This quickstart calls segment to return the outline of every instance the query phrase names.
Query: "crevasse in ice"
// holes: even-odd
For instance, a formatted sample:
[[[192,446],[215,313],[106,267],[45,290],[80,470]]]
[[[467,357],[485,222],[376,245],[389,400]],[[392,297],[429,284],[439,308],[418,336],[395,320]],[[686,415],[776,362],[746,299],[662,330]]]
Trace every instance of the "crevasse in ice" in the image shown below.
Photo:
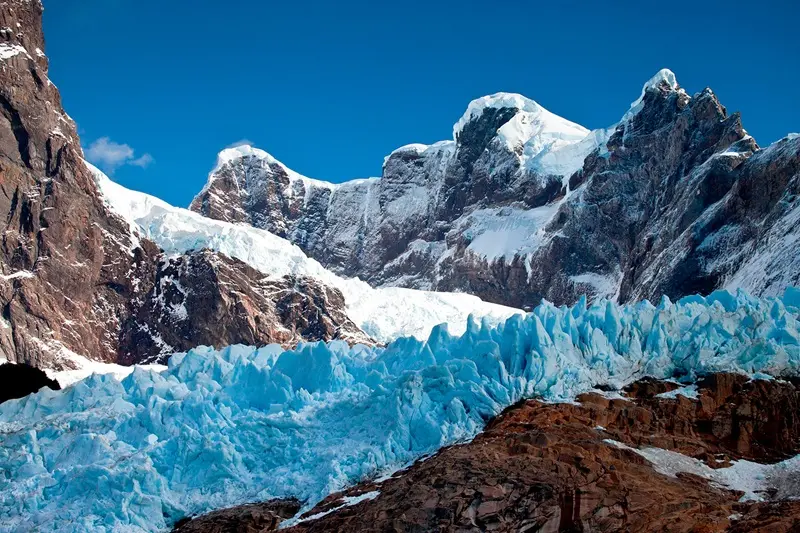
[[[173,356],[164,373],[138,369],[121,382],[110,376],[93,376],[63,391],[46,391],[0,405],[0,531],[16,531],[39,527],[57,531],[161,531],[185,515],[249,501],[294,496],[311,504],[333,491],[368,477],[383,474],[446,445],[473,437],[494,414],[521,398],[538,396],[551,401],[568,400],[600,383],[620,387],[644,375],[691,378],[713,370],[795,376],[800,369],[799,290],[789,289],[782,299],[754,299],[743,293],[716,292],[708,297],[691,297],[674,304],[665,299],[656,307],[647,302],[622,307],[604,300],[587,307],[584,300],[571,308],[543,304],[526,316],[514,316],[496,327],[471,321],[462,337],[450,336],[444,327],[435,328],[426,343],[412,338],[397,339],[385,348],[350,347],[341,342],[306,344],[287,352],[273,345],[261,348],[234,346],[218,351],[203,347]]]

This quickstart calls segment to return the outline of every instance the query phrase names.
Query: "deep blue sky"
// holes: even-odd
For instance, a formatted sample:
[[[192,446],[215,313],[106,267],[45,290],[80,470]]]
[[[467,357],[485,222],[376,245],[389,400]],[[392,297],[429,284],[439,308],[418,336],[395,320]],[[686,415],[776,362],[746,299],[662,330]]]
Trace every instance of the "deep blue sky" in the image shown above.
[[[556,1],[540,2],[433,1],[370,2],[158,0],[45,0],[44,25],[52,79],[60,89],[67,112],[77,121],[84,146],[102,138],[131,147],[133,153],[120,153],[120,165],[113,174],[117,181],[185,207],[203,184],[220,148],[246,138],[303,175],[333,181],[380,174],[384,154],[403,144],[447,139],[471,98],[499,91],[520,92],[556,113],[592,129],[615,123],[639,94],[642,84],[661,67],[671,68],[690,95],[710,85],[730,111],[741,110],[746,128],[764,146],[800,127],[800,40],[797,36],[799,1],[723,2]]]

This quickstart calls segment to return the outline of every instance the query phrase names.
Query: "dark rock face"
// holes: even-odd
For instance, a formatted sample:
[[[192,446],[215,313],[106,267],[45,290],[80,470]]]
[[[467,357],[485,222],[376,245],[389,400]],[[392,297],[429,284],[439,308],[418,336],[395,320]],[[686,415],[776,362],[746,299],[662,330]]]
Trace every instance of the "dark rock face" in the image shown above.
[[[171,258],[161,257],[153,286],[123,328],[123,344],[129,351],[124,354],[122,363],[147,362],[163,362],[173,353],[187,350],[198,345],[221,346],[232,344],[258,345],[276,343],[289,347],[303,341],[340,339],[353,343],[369,343],[373,342],[346,316],[344,298],[340,292],[313,279],[289,277],[271,279],[240,261],[208,250]]]
[[[38,366],[57,366],[71,351],[103,361],[114,361],[120,348],[118,334],[120,325],[131,312],[130,301],[139,295],[143,288],[132,285],[131,280],[152,278],[153,258],[158,249],[148,243],[134,250],[127,225],[106,210],[97,192],[92,175],[85,167],[74,123],[62,110],[58,91],[48,78],[41,24],[42,6],[38,0],[13,0],[0,7],[0,26],[13,29],[0,37],[4,47],[17,47],[18,53],[0,62],[0,212],[5,225],[0,248],[0,302],[4,325],[0,331],[0,350],[8,359]]]
[[[299,511],[301,504],[295,500],[277,500],[263,503],[249,504],[213,512],[181,521],[173,528],[173,533],[258,533],[277,530],[280,522],[291,517]]]
[[[191,205],[194,210],[214,218],[252,224],[284,235],[332,270],[376,284],[473,293],[486,300],[518,307],[534,306],[543,298],[558,304],[572,304],[581,295],[612,297],[622,302],[709,292],[721,287],[744,288],[757,295],[779,295],[789,285],[800,283],[800,254],[794,244],[800,222],[800,138],[787,139],[762,150],[744,130],[738,113],[729,114],[709,88],[692,97],[675,85],[663,81],[648,86],[637,111],[626,115],[614,130],[595,132],[580,143],[589,143],[581,169],[563,178],[523,164],[526,146],[509,146],[503,128],[519,125],[519,107],[488,108],[470,117],[452,140],[426,148],[404,147],[387,156],[381,178],[332,185],[299,178],[274,159],[249,155],[222,166]],[[493,253],[508,240],[512,242],[511,253]]]
[[[163,359],[173,350],[183,350],[202,344],[219,346],[234,343],[263,344],[278,342],[287,346],[302,340],[346,339],[352,341],[369,341],[346,316],[341,293],[308,279],[267,280],[255,270],[217,254],[198,253],[167,260],[151,241],[132,235],[129,225],[105,207],[93,177],[85,165],[74,123],[63,111],[57,89],[49,80],[41,27],[42,5],[38,0],[11,0],[0,5],[0,27],[12,30],[0,32],[0,44],[4,59],[0,59],[0,215],[4,224],[0,255],[0,355],[9,360],[49,368],[71,368],[76,354],[95,360],[128,364]]]
[[[0,365],[0,403],[13,399],[21,398],[37,391],[44,387],[48,387],[53,390],[60,390],[60,386],[57,381],[48,378],[46,374],[42,371],[33,367],[23,364],[11,364],[7,363]]]

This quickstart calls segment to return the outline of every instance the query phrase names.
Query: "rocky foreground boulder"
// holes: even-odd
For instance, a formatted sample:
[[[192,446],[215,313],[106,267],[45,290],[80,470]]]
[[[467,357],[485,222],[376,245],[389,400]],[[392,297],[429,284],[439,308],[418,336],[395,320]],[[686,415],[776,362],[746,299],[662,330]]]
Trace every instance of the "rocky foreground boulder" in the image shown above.
[[[575,404],[550,404],[530,399],[509,408],[489,423],[485,430],[469,443],[448,447],[383,480],[365,482],[342,493],[333,494],[300,517],[301,522],[284,530],[294,532],[358,531],[524,531],[545,533],[578,531],[611,532],[701,532],[746,531],[797,532],[800,525],[800,482],[782,477],[778,468],[768,475],[762,487],[742,502],[743,492],[708,479],[743,459],[758,464],[774,463],[800,453],[800,388],[788,381],[751,380],[734,374],[715,374],[701,380],[696,393],[673,382],[645,380],[633,384],[625,393],[597,391],[580,396]],[[261,518],[254,518],[251,505],[195,518],[175,531],[219,532],[270,531]],[[274,512],[269,519],[281,522],[280,516]]]

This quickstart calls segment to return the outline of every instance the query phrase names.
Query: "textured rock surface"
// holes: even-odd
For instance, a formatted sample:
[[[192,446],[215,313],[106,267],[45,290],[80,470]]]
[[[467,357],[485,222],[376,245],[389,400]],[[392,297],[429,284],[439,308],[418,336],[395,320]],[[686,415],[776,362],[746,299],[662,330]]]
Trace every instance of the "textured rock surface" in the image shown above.
[[[131,233],[130,225],[108,210],[101,199],[92,173],[86,168],[74,122],[64,113],[57,88],[49,81],[41,27],[42,5],[38,0],[12,0],[0,4],[0,27],[11,29],[0,32],[0,215],[4,225],[0,247],[0,357],[45,368],[72,368],[75,354],[99,361],[129,363],[157,360],[172,349],[181,350],[201,344],[222,345],[238,342],[257,344],[279,342],[288,346],[300,340],[367,340],[345,315],[341,294],[309,279],[288,279],[267,284],[256,271],[239,262],[205,252],[166,260],[154,244]]]
[[[301,503],[291,500],[279,500],[265,503],[248,504],[214,512],[181,522],[173,528],[174,533],[259,533],[276,530],[282,521],[291,517],[299,511]]]
[[[153,287],[123,328],[123,344],[129,350],[121,362],[164,362],[174,353],[188,350],[198,345],[221,347],[230,344],[258,345],[276,343],[289,347],[306,340],[335,339],[369,344],[373,342],[346,316],[344,298],[340,292],[312,278],[286,276],[279,279],[272,279],[240,261],[206,250],[170,258],[161,257]]]
[[[39,1],[13,0],[0,5],[0,26],[11,29],[0,37],[3,47],[18,47],[16,55],[0,60],[0,212],[4,226],[0,248],[0,302],[3,318],[0,328],[0,351],[6,358],[39,366],[59,366],[73,351],[103,361],[113,361],[120,349],[119,337],[120,325],[131,312],[130,302],[147,288],[133,281],[151,278],[156,247],[145,242],[135,248],[127,225],[106,210],[98,196],[92,176],[85,167],[74,123],[62,110],[58,91],[48,78],[41,24],[42,7]]]
[[[640,531],[711,532],[732,531],[796,531],[800,526],[800,504],[788,501],[738,503],[740,493],[712,486],[704,479],[688,473],[672,477],[656,472],[647,460],[635,453],[606,443],[607,438],[633,446],[647,445],[677,451],[708,462],[715,467],[728,466],[731,458],[772,459],[800,452],[800,420],[796,417],[800,391],[791,383],[770,381],[748,382],[740,376],[718,375],[707,379],[700,387],[699,401],[680,396],[675,399],[655,398],[654,394],[674,387],[672,383],[638,384],[631,389],[635,397],[613,399],[594,393],[583,395],[576,405],[528,401],[509,408],[470,443],[445,449],[380,483],[365,483],[343,494],[334,494],[304,516],[332,510],[330,514],[301,523],[288,531]],[[378,497],[342,508],[342,497],[362,494],[379,490]]]
[[[382,177],[333,185],[301,177],[264,152],[248,148],[221,154],[220,163],[190,207],[208,216],[269,229],[292,240],[313,257],[338,272],[381,284],[472,293],[486,300],[518,307],[534,306],[544,297],[558,304],[574,302],[583,293],[629,301],[708,292],[718,287],[743,287],[758,295],[776,295],[800,279],[798,188],[800,184],[800,138],[786,139],[762,150],[744,130],[738,113],[729,114],[709,88],[692,97],[678,87],[670,71],[662,71],[646,84],[641,100],[611,129],[585,133],[585,138],[554,152],[540,151],[549,131],[561,132],[566,126],[531,101],[517,95],[497,95],[474,102],[456,128],[454,141],[403,147],[386,157]],[[475,105],[485,100],[495,102],[496,106]]]

